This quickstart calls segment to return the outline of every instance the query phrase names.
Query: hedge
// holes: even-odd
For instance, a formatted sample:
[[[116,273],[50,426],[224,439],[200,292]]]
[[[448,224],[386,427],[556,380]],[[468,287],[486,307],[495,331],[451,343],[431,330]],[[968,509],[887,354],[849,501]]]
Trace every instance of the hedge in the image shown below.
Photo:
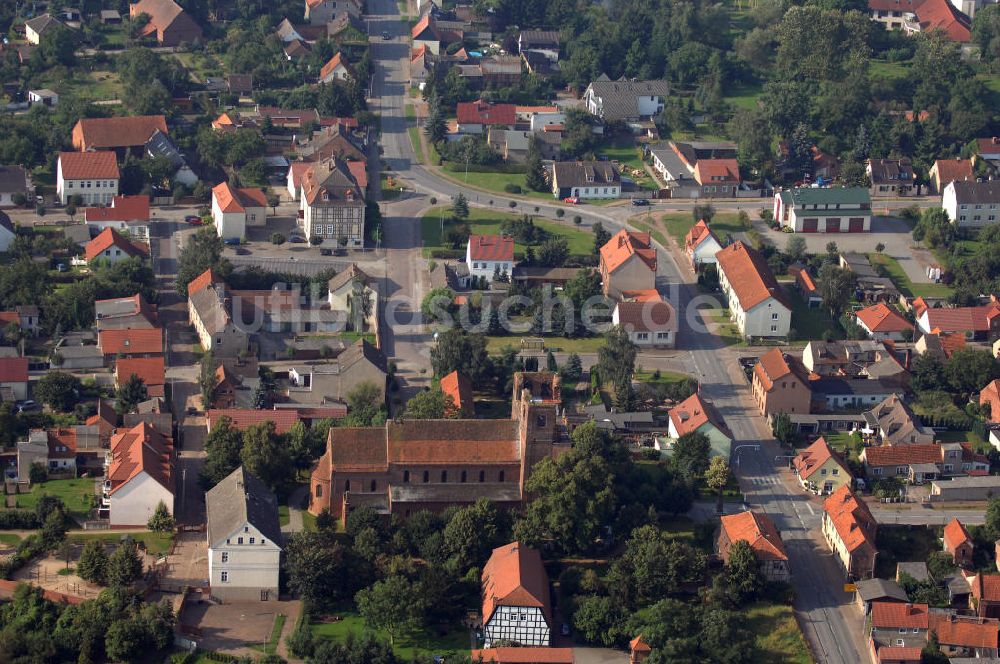
[[[0,530],[34,530],[40,528],[42,524],[37,515],[34,511],[18,509],[0,510]]]
[[[468,164],[468,172],[484,173],[527,174],[526,166],[514,164],[505,164],[501,163],[493,165],[486,165]],[[466,172],[466,163],[444,161],[444,169],[450,172]]]

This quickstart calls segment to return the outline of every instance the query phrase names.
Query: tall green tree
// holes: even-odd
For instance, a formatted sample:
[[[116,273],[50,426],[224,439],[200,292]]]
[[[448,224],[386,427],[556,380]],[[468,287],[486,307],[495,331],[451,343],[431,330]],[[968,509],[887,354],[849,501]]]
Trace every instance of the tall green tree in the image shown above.
[[[187,297],[187,287],[190,282],[210,268],[215,270],[221,279],[225,279],[231,271],[232,267],[228,260],[222,257],[223,244],[222,239],[213,227],[205,227],[200,229],[193,235],[188,237],[187,242],[181,251],[178,260],[176,287],[178,293],[183,297]]]
[[[630,339],[627,331],[622,326],[615,326],[605,334],[605,343],[598,351],[598,360],[597,367],[602,378],[617,387],[630,385],[634,371],[637,349],[635,345]]]
[[[142,378],[133,373],[125,381],[121,383],[116,391],[116,409],[119,414],[131,413],[135,410],[138,404],[148,399],[148,392],[145,384]]]
[[[760,570],[760,562],[749,543],[745,540],[738,540],[729,547],[729,559],[726,565],[726,577],[731,597],[737,605],[756,599],[763,590],[765,581]]]
[[[456,418],[460,415],[451,395],[443,393],[440,389],[421,390],[407,402],[404,418],[409,419],[441,419],[449,417]]]
[[[106,584],[108,560],[108,556],[105,549],[105,544],[99,539],[89,539],[84,546],[76,567],[77,574],[86,581],[102,585]]]
[[[362,382],[347,394],[348,415],[346,422],[348,426],[377,426],[385,422],[386,415],[384,393],[372,382]]]
[[[526,186],[533,191],[543,192],[550,189],[546,179],[545,169],[542,160],[537,138],[530,138],[526,167],[527,165]]]
[[[492,365],[486,349],[486,338],[480,334],[471,334],[459,328],[454,328],[438,334],[437,342],[431,349],[431,364],[435,375],[441,377],[456,370],[468,376],[473,384],[481,384],[490,378]]]
[[[405,576],[393,575],[374,583],[371,587],[358,592],[355,599],[360,614],[371,629],[385,632],[389,639],[390,645],[394,644],[395,638],[403,629],[415,623],[423,609],[422,602],[412,583]]]
[[[831,263],[827,263],[820,269],[818,286],[824,307],[830,312],[832,318],[838,319],[852,298],[855,282],[854,276],[851,271],[837,266]]]
[[[294,466],[283,436],[277,435],[273,420],[248,426],[243,433],[243,443],[240,453],[240,459],[245,469],[274,490],[285,485],[294,479]]]
[[[699,431],[693,431],[684,434],[675,441],[670,459],[672,468],[677,475],[689,481],[693,481],[703,476],[708,469],[711,446],[709,438],[703,433]]]
[[[117,589],[127,589],[141,577],[143,570],[143,564],[137,550],[136,544],[131,541],[126,541],[119,544],[109,558],[107,566],[107,580],[109,587]]]
[[[81,384],[80,380],[73,375],[62,371],[50,371],[40,378],[34,387],[33,393],[36,399],[49,406],[55,411],[67,411],[72,409],[73,405],[78,401]]]
[[[204,446],[206,454],[205,463],[200,473],[199,482],[203,489],[207,491],[234,471],[241,464],[241,454],[244,444],[242,432],[232,426],[232,421],[227,417],[222,417],[215,423],[205,439]]]
[[[201,395],[202,407],[206,411],[212,407],[215,391],[219,383],[217,372],[218,365],[211,350],[207,350],[202,356],[200,363],[199,386]]]

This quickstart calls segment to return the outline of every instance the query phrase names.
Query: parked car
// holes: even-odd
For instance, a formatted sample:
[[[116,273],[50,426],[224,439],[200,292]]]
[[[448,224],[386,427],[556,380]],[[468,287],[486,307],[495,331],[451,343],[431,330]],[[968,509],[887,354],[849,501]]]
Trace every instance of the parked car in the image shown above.
[[[567,197],[563,199],[563,202],[571,204],[579,204],[580,200],[578,197],[572,196],[574,197]]]
[[[288,238],[288,242],[295,243],[304,243],[307,241],[306,240],[303,236],[293,235]]]
[[[189,224],[189,225],[200,226],[204,224],[204,222],[202,218],[198,216],[194,215],[187,215],[185,218],[185,222]]]
[[[323,256],[332,256],[334,251],[330,248],[321,248],[320,251],[320,255]]]
[[[647,199],[638,198],[632,200],[632,206],[646,206],[650,205],[650,201]]]
[[[34,400],[28,399],[17,403],[17,408],[18,412],[23,412],[36,409],[38,406]]]
[[[224,244],[230,246],[238,246],[242,243],[240,238],[228,238],[224,240]]]
[[[237,246],[235,252],[238,255],[250,255],[250,250],[245,248],[241,246]]]
[[[385,40],[391,40],[391,36],[389,32],[385,31],[383,31],[381,35],[382,39]]]

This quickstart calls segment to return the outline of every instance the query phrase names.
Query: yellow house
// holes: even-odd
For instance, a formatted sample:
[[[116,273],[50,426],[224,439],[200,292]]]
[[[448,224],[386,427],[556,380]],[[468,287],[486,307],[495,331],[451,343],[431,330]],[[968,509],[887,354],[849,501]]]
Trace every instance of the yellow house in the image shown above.
[[[828,495],[833,493],[844,486],[850,486],[853,477],[844,463],[840,460],[822,436],[810,446],[801,452],[793,461],[793,466],[802,487],[808,491],[821,495]]]

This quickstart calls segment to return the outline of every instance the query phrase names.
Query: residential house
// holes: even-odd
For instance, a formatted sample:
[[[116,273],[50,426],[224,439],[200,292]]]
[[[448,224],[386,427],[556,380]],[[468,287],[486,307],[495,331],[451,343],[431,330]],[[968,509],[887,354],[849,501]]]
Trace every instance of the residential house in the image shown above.
[[[720,286],[727,299],[730,310],[730,317],[736,324],[743,337],[749,339],[787,337],[791,326],[791,307],[784,292],[761,254],[740,240],[716,252],[716,259],[719,271]]]
[[[99,151],[97,152],[60,152],[57,163],[57,195],[61,203],[67,204],[72,196],[77,196],[84,205],[108,205],[119,192],[120,175],[114,151]]]
[[[144,423],[112,435],[102,502],[102,508],[109,511],[109,522],[112,527],[128,526],[144,528],[161,501],[172,515],[174,508],[175,478],[173,471],[174,453],[172,438],[148,424]]]
[[[101,351],[106,363],[116,358],[129,357],[158,357],[163,355],[164,349],[164,337],[162,328],[153,328],[149,329],[107,329],[99,331],[97,337],[97,348]]]
[[[164,134],[168,133],[165,117],[162,115],[132,116],[105,118],[81,118],[72,129],[72,142],[74,149],[83,153],[97,150],[113,150],[121,160],[128,152],[140,158],[145,155],[146,144],[157,130]]]
[[[457,414],[463,418],[471,418],[475,416],[475,407],[473,395],[473,387],[470,379],[464,374],[455,370],[440,379],[440,388],[443,394],[451,398],[451,405],[446,407],[448,414]]]
[[[617,81],[605,80],[598,80],[590,83],[583,95],[584,104],[589,113],[596,116],[606,123],[619,121],[632,122],[657,118],[663,110],[670,91],[669,83],[664,80],[649,80],[643,81],[622,79]]]
[[[95,301],[95,325],[98,330],[119,329],[150,329],[158,326],[158,315],[156,305],[148,303],[140,292],[131,297],[115,298]]]
[[[877,523],[865,503],[857,498],[851,491],[850,487],[845,485],[829,496],[824,502],[824,510],[822,520],[822,531],[825,539],[847,577],[853,579],[861,579],[873,576],[877,549],[876,545]]]
[[[940,31],[950,40],[963,44],[969,43],[971,39],[971,17],[965,14],[954,4],[948,0],[922,0],[915,8],[915,20],[910,20],[904,23],[903,30],[909,34],[924,32]]]
[[[944,480],[936,480],[931,482],[931,488],[928,500],[932,502],[958,502],[987,501],[994,495],[1000,495],[1000,475],[977,475],[954,477]],[[991,436],[991,443],[995,447],[995,436]]]
[[[5,329],[11,325],[16,326],[22,332],[30,336],[35,336],[40,331],[39,318],[39,310],[37,306],[33,305],[18,305],[11,311],[0,312],[0,327]]]
[[[824,232],[828,233],[847,232],[870,232],[872,214],[870,192],[863,187],[843,188],[822,188],[800,187],[780,191],[775,194],[773,213],[775,219],[784,227],[796,232]]]
[[[526,50],[520,52],[520,58],[527,72],[539,78],[544,79],[559,74],[561,69],[558,59],[558,53],[553,51],[535,50]]]
[[[378,326],[378,313],[380,309],[378,280],[365,272],[353,262],[348,267],[331,278],[328,283],[328,301],[330,310],[340,312],[352,312],[352,299],[356,297],[366,298],[371,302],[370,312],[364,323],[370,331]]]
[[[344,243],[356,247],[364,246],[365,202],[362,190],[344,162],[334,158],[316,164],[303,174],[301,188],[300,213],[303,231],[308,238],[318,237],[325,241]]]
[[[319,83],[346,82],[357,79],[353,68],[342,55],[342,53],[338,51],[331,59],[324,64],[319,73]]]
[[[523,164],[527,162],[532,141],[534,141],[539,153],[540,158],[544,160],[558,160],[560,156],[560,136],[551,132],[534,132],[490,127],[487,134],[487,141],[503,158],[507,163]]]
[[[623,229],[617,233],[600,249],[599,264],[604,294],[616,300],[624,291],[642,291],[655,290],[655,285],[657,266],[657,252],[651,241],[649,233],[631,231]]]
[[[388,421],[381,427],[352,428],[336,427],[330,431],[326,450],[312,472],[310,513],[317,514],[326,509],[337,518],[341,518],[357,505],[369,505],[382,512],[405,518],[422,509],[440,511],[452,505],[465,505],[484,497],[502,507],[517,507],[524,501],[524,485],[537,462],[568,448],[568,440],[558,420],[561,407],[560,382],[557,375],[547,372],[519,373],[514,374],[512,415],[509,420]]]
[[[513,129],[516,123],[516,108],[515,104],[499,103],[495,104],[481,100],[470,102],[458,102],[456,109],[456,117],[458,134],[470,134],[477,135],[482,134],[490,127],[501,127]]]
[[[798,454],[792,461],[792,466],[800,483],[805,490],[821,495],[830,495],[844,486],[850,487],[853,478],[849,469],[840,458],[830,447],[822,436],[811,445]]]
[[[942,159],[936,160],[929,170],[928,176],[929,186],[931,193],[942,194],[949,183],[956,181],[974,181],[973,160],[956,158],[954,159]]]
[[[453,22],[440,21],[435,12],[429,12],[423,16],[411,29],[412,48],[417,49],[424,45],[429,52],[435,55],[440,55],[450,44],[462,42],[464,38],[463,30]]]
[[[338,14],[346,13],[356,18],[361,16],[361,0],[305,0],[305,20],[314,26],[324,26],[333,20]]]
[[[279,597],[279,579],[282,537],[279,523],[277,499],[272,491],[260,480],[241,465],[206,493],[207,535],[209,582],[212,596],[224,602],[253,601],[277,601]]]
[[[618,199],[621,194],[621,177],[617,168],[610,162],[592,161],[588,162],[572,161],[554,162],[552,174],[552,191],[555,198],[560,199],[570,198],[587,199]]]
[[[830,412],[844,410],[858,413],[877,404],[892,395],[899,387],[899,382],[873,377],[863,377],[854,378],[833,376],[810,380],[808,385],[812,393],[811,402],[812,412]]]
[[[869,159],[866,163],[866,172],[870,181],[869,192],[871,198],[904,197],[917,193],[915,182],[915,177],[911,161],[906,157],[897,159]]]
[[[789,413],[806,414],[810,413],[811,392],[808,386],[808,375],[800,359],[784,353],[777,347],[762,355],[754,368],[752,378],[752,394],[762,414],[768,418],[777,413]]]
[[[979,397],[979,401],[980,405],[989,408],[989,422],[1000,423],[1000,379],[995,379],[986,385],[981,391]]]
[[[33,106],[37,104],[49,107],[55,107],[58,103],[59,95],[50,89],[44,88],[27,91],[27,96],[28,102]]]
[[[508,276],[512,274],[514,265],[514,241],[512,237],[496,235],[469,235],[465,260],[470,276],[484,279],[488,282],[497,277]]]
[[[788,559],[780,534],[774,523],[764,514],[751,511],[745,511],[734,514],[721,516],[720,527],[715,544],[716,553],[727,565],[729,561],[730,549],[735,542],[744,541],[749,544],[759,562],[761,575],[767,580],[773,582],[787,582],[790,578]]]
[[[519,56],[502,55],[482,58],[479,63],[479,71],[484,85],[494,87],[508,87],[517,85],[521,82],[522,68],[521,60]]]
[[[145,241],[149,240],[150,203],[149,196],[145,195],[124,196],[116,195],[111,200],[110,205],[95,207],[89,207],[84,210],[85,224],[91,229],[101,232],[109,228],[118,231],[127,232],[131,239],[141,239]]]
[[[981,182],[971,181],[954,181],[945,186],[942,196],[942,206],[951,221],[959,228],[980,228],[997,222],[1000,206],[1000,182],[993,180]]]
[[[972,616],[960,615],[953,611],[942,611],[930,610],[930,630],[934,632],[940,649],[953,662],[985,662],[998,657],[998,632],[1000,632],[1000,620]]]
[[[934,433],[930,428],[925,428],[920,420],[898,394],[893,394],[864,414],[868,427],[881,445],[887,446],[910,445],[927,445],[934,443]]]
[[[283,44],[283,52],[287,60],[294,63],[300,63],[306,59],[311,53],[311,48],[308,43],[299,39],[294,40]]]
[[[25,21],[24,26],[26,39],[28,43],[36,46],[40,44],[42,35],[47,32],[56,30],[67,27],[61,21],[47,13]]]
[[[119,389],[130,380],[133,375],[142,380],[149,397],[165,397],[165,362],[163,356],[143,358],[128,357],[119,359],[115,362],[115,388]]]
[[[866,332],[870,338],[879,341],[891,340],[896,341],[902,341],[913,338],[914,325],[895,310],[884,303],[880,302],[855,312],[856,323]]]
[[[650,147],[648,151],[653,168],[674,191],[673,195],[696,198],[705,195],[715,195],[716,190],[708,191],[703,188],[700,173],[707,174],[711,171],[724,170],[726,175],[735,176],[735,184],[739,186],[739,177],[738,164],[735,168],[732,163],[736,158],[737,152],[735,143],[720,141],[691,141],[687,142],[669,141],[665,144],[661,144]],[[698,165],[702,161],[707,162],[699,172]]]
[[[16,236],[16,232],[15,227],[6,213],[0,211],[0,251],[4,252],[8,251]]]
[[[652,652],[652,648],[643,638],[641,634],[633,638],[629,643],[629,664],[643,664]]]
[[[149,246],[145,244],[136,242],[123,236],[112,228],[106,228],[85,246],[84,259],[89,263],[99,260],[111,264],[130,258],[138,258],[142,260],[149,257]]]
[[[558,54],[560,47],[560,39],[558,31],[534,30],[522,30],[518,35],[518,52],[523,53],[528,50],[539,50],[554,51]]]
[[[346,160],[349,164],[355,162],[365,162],[367,158],[365,146],[352,135],[347,128],[338,123],[322,129],[305,145],[299,148],[299,153],[306,162],[321,162],[335,157],[342,160]]]
[[[929,625],[929,609],[927,604],[919,604],[888,602],[873,602],[871,607],[870,624],[870,636],[875,645],[876,650],[894,648],[921,648],[926,644]]]
[[[129,5],[130,18],[135,19],[143,14],[149,16],[149,20],[141,32],[140,36],[154,36],[160,46],[171,47],[200,42],[203,36],[202,30],[198,23],[173,0],[138,0]]]
[[[970,599],[970,607],[979,617],[995,619],[1000,618],[1000,575],[994,574],[987,574],[980,572],[970,579],[971,594]]]
[[[387,390],[388,362],[383,352],[364,339],[359,339],[330,361],[319,363],[295,364],[287,370],[288,382],[280,384],[278,390],[281,403],[288,403],[313,406],[346,403],[348,394],[361,384],[369,383],[375,386],[384,400]]]
[[[0,165],[0,207],[8,207],[16,205],[14,199],[19,196],[23,196],[27,202],[29,192],[31,188],[29,177],[26,172],[21,166],[9,165]]]
[[[993,342],[1000,337],[1000,302],[992,301],[988,304],[968,307],[938,307],[914,306],[914,312],[919,330],[924,334],[937,333],[960,333],[973,340]]]
[[[796,288],[802,298],[806,303],[808,308],[816,308],[822,305],[822,298],[815,281],[808,267],[800,264],[794,264],[788,267],[788,274],[794,277]]]
[[[856,581],[856,595],[855,600],[866,618],[870,613],[873,603],[878,602],[907,603],[909,599],[905,591],[894,580],[877,578],[873,578]]]
[[[472,649],[469,656],[473,662],[482,662],[486,664],[574,664],[575,660],[572,648],[526,647],[516,647],[501,646],[485,649]]]
[[[1000,160],[1000,136],[994,136],[992,137],[975,139],[976,145],[976,154],[978,158],[988,161],[995,161]]]
[[[863,302],[879,302],[894,303],[898,301],[900,294],[890,278],[879,276],[866,255],[854,252],[841,252],[839,256],[839,266],[852,272],[856,282],[855,298]]]
[[[955,564],[961,567],[971,566],[973,562],[974,544],[973,539],[965,527],[957,518],[953,518],[944,528],[942,540],[944,551],[951,555]]]
[[[636,296],[627,292],[622,294],[622,299],[616,303],[612,313],[612,323],[625,329],[633,343],[640,348],[674,348],[679,324],[674,307],[660,296],[657,291]]]
[[[914,484],[919,484],[946,476],[965,475],[989,470],[989,464],[985,456],[974,452],[970,443],[943,443],[874,447],[866,447],[861,453],[859,458],[869,478],[897,477]]]
[[[483,605],[482,618],[485,649],[500,643],[515,643],[521,646],[549,646],[551,633],[554,626],[548,578],[539,552],[516,541],[494,549],[482,572]]]
[[[233,320],[231,308],[232,304],[225,292],[226,286],[210,269],[188,284],[188,305],[189,321],[194,327],[203,350],[212,352],[215,357],[235,357],[247,351],[249,343],[249,337],[247,332]]]
[[[99,12],[99,18],[102,25],[116,25],[122,23],[122,18],[120,12],[115,9],[104,9]]]
[[[699,159],[695,165],[694,178],[701,188],[701,195],[707,197],[735,198],[739,189],[741,181],[739,166],[736,159]]]
[[[266,222],[267,197],[260,188],[240,188],[232,186],[229,182],[223,182],[212,188],[212,217],[219,236],[225,240],[241,240],[245,238],[247,226],[263,226]]]
[[[704,220],[699,220],[688,232],[685,237],[685,253],[690,260],[692,266],[697,272],[703,264],[716,264],[716,254],[722,249],[722,245]]]
[[[179,149],[165,133],[156,128],[150,136],[145,145],[146,155],[152,158],[163,158],[169,162],[173,173],[170,177],[170,183],[181,184],[193,188],[200,180],[188,164],[186,159]]]
[[[10,402],[27,399],[28,393],[28,357],[0,357],[0,401]]]

